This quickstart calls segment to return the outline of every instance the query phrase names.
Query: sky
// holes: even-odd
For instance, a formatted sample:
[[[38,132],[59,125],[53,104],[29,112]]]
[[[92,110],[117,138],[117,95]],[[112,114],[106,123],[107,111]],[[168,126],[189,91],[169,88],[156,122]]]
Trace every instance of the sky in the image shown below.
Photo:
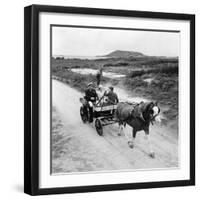
[[[180,33],[172,32],[164,32],[128,30],[121,30],[101,29],[87,28],[65,27],[52,27],[52,55],[60,55],[83,56],[97,56],[105,55],[113,51],[118,50],[135,51],[140,52],[146,55],[153,56],[179,56],[179,41]]]

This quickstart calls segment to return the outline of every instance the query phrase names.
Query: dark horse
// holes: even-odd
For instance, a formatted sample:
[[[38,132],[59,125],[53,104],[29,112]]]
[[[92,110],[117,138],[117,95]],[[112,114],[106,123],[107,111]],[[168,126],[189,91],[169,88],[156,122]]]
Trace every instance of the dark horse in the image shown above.
[[[154,124],[153,123],[160,112],[160,108],[157,105],[157,103],[151,102],[145,102],[147,103],[142,102],[138,104],[132,104],[124,102],[122,102],[118,104],[115,114],[116,118],[119,122],[119,134],[120,136],[124,128],[126,124],[127,124],[133,128],[132,131],[132,135],[131,140],[127,141],[130,148],[134,148],[134,142],[136,135],[137,132],[142,130],[145,132],[145,136],[148,142],[150,150],[150,156],[153,157],[155,156],[154,152],[152,149],[151,141],[149,133],[149,129],[150,123]]]

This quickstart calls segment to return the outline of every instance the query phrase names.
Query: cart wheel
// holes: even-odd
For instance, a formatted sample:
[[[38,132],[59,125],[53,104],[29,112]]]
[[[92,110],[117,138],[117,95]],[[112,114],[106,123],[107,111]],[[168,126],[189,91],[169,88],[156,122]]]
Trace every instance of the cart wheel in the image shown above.
[[[103,134],[103,127],[101,121],[98,119],[96,119],[95,122],[95,127],[98,134],[98,135],[102,136]]]
[[[80,108],[80,115],[83,122],[84,123],[88,122],[87,121],[87,112],[86,114],[82,105]]]

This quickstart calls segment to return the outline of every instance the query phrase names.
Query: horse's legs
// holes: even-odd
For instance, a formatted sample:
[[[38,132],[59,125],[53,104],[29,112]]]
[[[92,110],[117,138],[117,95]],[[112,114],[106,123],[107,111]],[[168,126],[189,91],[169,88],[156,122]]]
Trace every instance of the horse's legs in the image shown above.
[[[155,154],[152,148],[152,144],[150,135],[149,134],[149,129],[143,131],[145,131],[145,137],[148,143],[150,153],[149,154],[150,157],[154,158],[155,156]]]
[[[122,134],[122,132],[124,128],[123,124],[119,124],[118,136],[121,136]]]
[[[128,141],[128,144],[130,148],[133,148],[135,145],[135,139],[137,131],[133,128],[132,131],[132,135],[131,140]]]
[[[119,123],[119,125],[118,136],[121,136],[123,132],[124,135],[124,124],[123,123]]]

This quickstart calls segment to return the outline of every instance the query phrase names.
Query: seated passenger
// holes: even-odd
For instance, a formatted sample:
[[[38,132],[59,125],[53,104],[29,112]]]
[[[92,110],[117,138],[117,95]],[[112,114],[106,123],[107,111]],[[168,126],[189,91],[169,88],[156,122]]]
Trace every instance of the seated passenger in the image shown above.
[[[104,97],[104,93],[102,85],[98,85],[100,86],[98,87],[96,93],[97,91],[98,98],[99,100],[102,99],[103,95]]]
[[[98,105],[102,106],[106,103],[107,97],[105,95],[105,91],[102,85],[98,85],[100,86],[98,87],[96,93],[97,91],[98,99],[98,104],[97,102],[98,106],[100,106]]]
[[[105,96],[109,97],[108,98],[107,102],[109,103],[107,104],[117,104],[119,101],[117,94],[114,92],[114,88],[112,86],[108,88],[110,89],[109,90],[106,94],[105,92]]]

